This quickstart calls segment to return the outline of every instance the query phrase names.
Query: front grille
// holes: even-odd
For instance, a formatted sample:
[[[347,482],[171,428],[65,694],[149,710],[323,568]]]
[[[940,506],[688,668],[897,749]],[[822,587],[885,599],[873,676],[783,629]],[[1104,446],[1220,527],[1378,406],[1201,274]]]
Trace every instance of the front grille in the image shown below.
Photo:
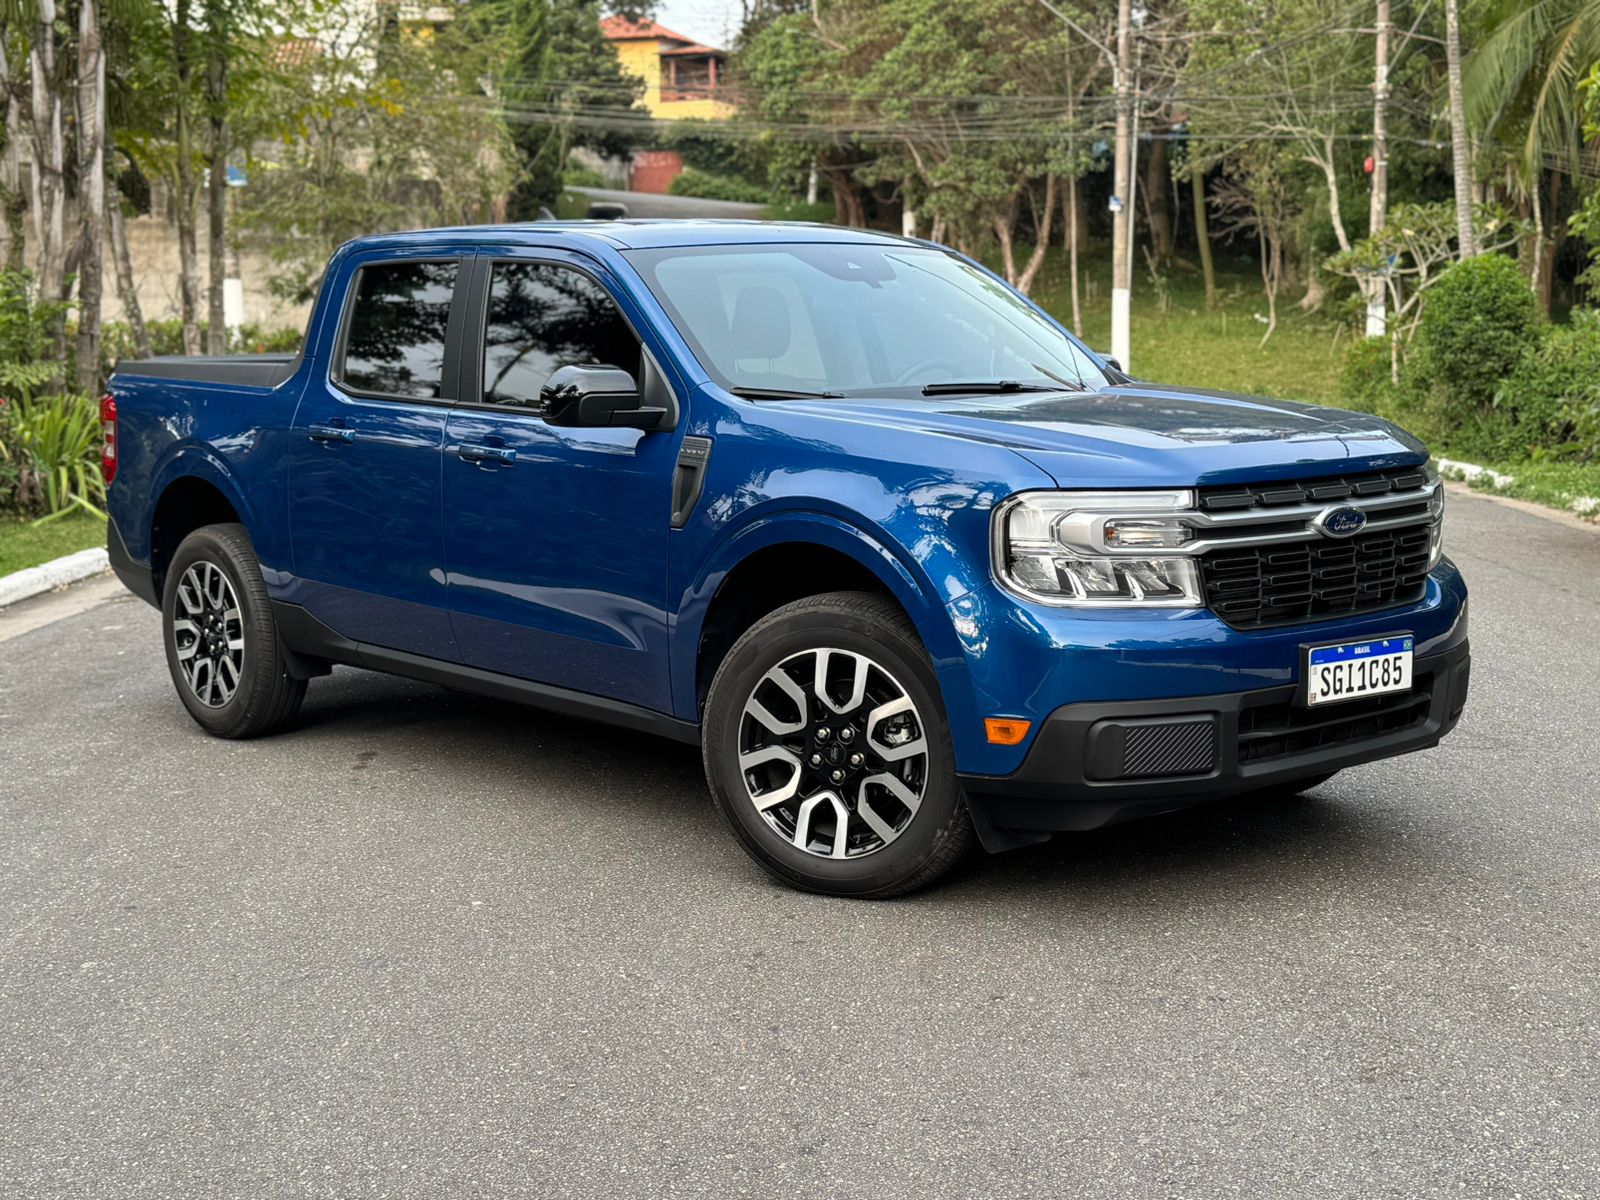
[[[1282,536],[1282,541],[1240,546],[1217,545],[1198,559],[1207,605],[1233,628],[1248,629],[1320,621],[1419,602],[1425,594],[1433,514],[1429,479],[1420,469],[1410,468],[1299,482],[1202,488],[1199,495],[1200,510],[1229,518],[1228,524],[1207,529],[1206,536],[1215,542]],[[1359,501],[1386,496],[1382,510],[1369,510],[1369,518],[1392,523],[1391,527],[1337,540],[1319,536],[1305,541],[1308,516],[1298,514],[1315,513],[1317,506]]]
[[[1426,721],[1430,710],[1434,678],[1430,673],[1416,677],[1411,691],[1340,703],[1324,709],[1308,709],[1286,702],[1243,709],[1239,717],[1237,756],[1241,764],[1308,752],[1332,745],[1368,739],[1410,728]]]
[[[1208,606],[1233,627],[1250,628],[1306,622],[1368,612],[1420,600],[1425,592],[1431,534],[1427,524],[1404,529],[1361,535],[1342,541],[1306,542],[1214,551],[1201,557],[1202,579]]]

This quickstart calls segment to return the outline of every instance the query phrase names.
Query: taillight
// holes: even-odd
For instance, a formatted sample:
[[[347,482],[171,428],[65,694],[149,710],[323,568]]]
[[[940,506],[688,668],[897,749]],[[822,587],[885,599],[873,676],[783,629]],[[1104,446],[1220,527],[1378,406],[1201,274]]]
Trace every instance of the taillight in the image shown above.
[[[109,392],[100,401],[100,416],[103,436],[102,455],[102,471],[105,482],[109,484],[113,481],[117,466],[117,411],[115,398]]]

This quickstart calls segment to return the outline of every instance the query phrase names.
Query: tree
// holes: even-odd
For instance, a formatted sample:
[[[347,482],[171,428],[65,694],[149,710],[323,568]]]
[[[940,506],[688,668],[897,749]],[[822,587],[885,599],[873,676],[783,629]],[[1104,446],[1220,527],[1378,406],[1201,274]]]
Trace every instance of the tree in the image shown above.
[[[65,237],[65,139],[62,86],[57,76],[59,35],[55,0],[37,0],[28,60],[31,77],[32,173],[33,213],[38,260],[37,278],[42,296],[51,301],[64,299],[66,250]]]
[[[225,312],[226,247],[225,243],[228,136],[228,79],[232,32],[238,17],[238,8],[221,0],[205,0],[204,8],[207,67],[205,105],[209,129],[207,206],[208,216],[208,300],[207,353],[224,354],[227,350]]]
[[[103,235],[106,225],[106,59],[98,0],[79,0],[77,139],[77,166],[79,203],[77,386],[85,392],[96,392],[100,383],[100,346],[103,282]]]
[[[1395,206],[1383,228],[1327,261],[1329,269],[1370,286],[1374,280],[1387,291],[1391,313],[1387,326],[1391,350],[1391,380],[1398,384],[1401,343],[1409,341],[1417,326],[1426,292],[1436,283],[1445,268],[1458,259],[1459,220],[1450,203],[1409,203]],[[1514,245],[1526,229],[1497,208],[1480,205],[1473,211],[1474,241],[1482,254],[1497,253]]]
[[[267,254],[273,263],[271,287],[285,298],[304,301],[315,295],[328,256],[341,243],[358,235],[411,226],[470,223],[487,220],[515,177],[516,152],[496,105],[480,90],[485,50],[470,27],[435,29],[430,37],[392,36],[381,10],[339,6],[315,9],[300,38],[280,51],[276,69],[264,74],[249,137],[239,136],[241,147],[250,147],[250,177],[235,223],[244,238]]]
[[[1471,186],[1473,181],[1472,150],[1467,131],[1462,90],[1460,26],[1457,0],[1445,0],[1446,24],[1447,83],[1455,195],[1455,209],[1458,225],[1458,253],[1463,260],[1478,254],[1472,219]]]
[[[1518,183],[1531,204],[1534,224],[1533,288],[1548,309],[1554,246],[1547,242],[1547,230],[1559,215],[1561,176],[1577,179],[1582,151],[1579,84],[1589,67],[1600,60],[1600,0],[1503,0],[1491,8],[1483,39],[1468,65],[1463,82],[1465,111],[1483,137],[1500,143],[1514,167]]]
[[[541,207],[554,207],[570,151],[575,146],[588,146],[603,154],[620,155],[628,150],[628,140],[602,122],[608,110],[620,117],[632,108],[642,93],[642,82],[624,73],[614,47],[601,33],[599,0],[489,0],[473,14],[473,27],[502,42],[506,62],[495,83],[502,113],[510,128],[521,173],[508,201],[511,219],[533,219]]]
[[[1600,187],[1591,187],[1582,206],[1569,221],[1570,230],[1589,242],[1589,264],[1578,280],[1593,289],[1600,289]],[[1587,143],[1600,144],[1600,62],[1596,62],[1579,86],[1584,120],[1584,138]]]

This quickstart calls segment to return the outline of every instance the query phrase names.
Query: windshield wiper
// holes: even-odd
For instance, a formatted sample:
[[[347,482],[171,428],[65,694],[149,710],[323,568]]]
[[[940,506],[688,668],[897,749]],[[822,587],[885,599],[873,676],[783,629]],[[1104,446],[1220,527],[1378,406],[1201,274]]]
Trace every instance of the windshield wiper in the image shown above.
[[[771,388],[737,386],[727,389],[733,394],[742,398],[757,399],[774,399],[845,398],[845,393],[833,391],[814,391],[799,389]]]
[[[1046,392],[1063,390],[1059,384],[1023,382],[1012,380],[931,383],[920,389],[924,396],[967,394],[995,394],[1025,392]]]

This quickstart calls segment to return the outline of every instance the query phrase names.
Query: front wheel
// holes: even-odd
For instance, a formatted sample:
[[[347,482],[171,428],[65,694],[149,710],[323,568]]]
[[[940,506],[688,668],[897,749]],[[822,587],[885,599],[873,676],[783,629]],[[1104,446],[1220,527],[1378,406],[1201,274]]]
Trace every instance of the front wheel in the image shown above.
[[[242,524],[221,524],[201,528],[183,539],[167,570],[163,608],[163,631],[168,665],[178,696],[194,720],[211,735],[233,739],[256,737],[279,729],[297,714],[307,684],[290,673],[279,639],[262,575],[249,538]]]
[[[972,842],[973,829],[956,775],[950,736],[931,667],[911,622],[883,597],[865,593],[832,593],[792,602],[760,620],[739,639],[720,666],[708,695],[703,743],[706,770],[714,802],[748,852],[771,873],[793,886],[820,893],[865,898],[891,897],[924,885],[951,868]]]

